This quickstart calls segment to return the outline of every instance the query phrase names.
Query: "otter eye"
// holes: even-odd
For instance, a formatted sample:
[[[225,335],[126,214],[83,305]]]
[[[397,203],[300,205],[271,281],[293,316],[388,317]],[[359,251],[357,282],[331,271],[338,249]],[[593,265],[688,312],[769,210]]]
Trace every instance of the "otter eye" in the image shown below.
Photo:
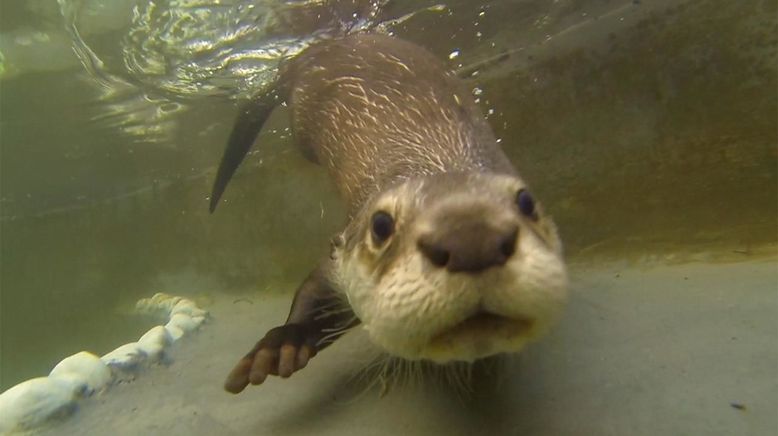
[[[517,193],[516,202],[518,207],[521,213],[526,216],[532,218],[536,218],[535,203],[530,193],[526,189],[522,189]]]
[[[376,211],[371,218],[371,231],[374,242],[379,245],[385,242],[394,232],[394,221],[391,215],[383,211]]]

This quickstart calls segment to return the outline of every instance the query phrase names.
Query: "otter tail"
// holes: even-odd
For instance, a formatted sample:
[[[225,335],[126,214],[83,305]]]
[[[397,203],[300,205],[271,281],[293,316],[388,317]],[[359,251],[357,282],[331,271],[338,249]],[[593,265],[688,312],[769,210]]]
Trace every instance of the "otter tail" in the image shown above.
[[[244,104],[241,108],[223,154],[212,189],[209,210],[213,213],[230,180],[238,167],[245,157],[263,126],[265,122],[278,104],[285,99],[284,85],[280,85]]]

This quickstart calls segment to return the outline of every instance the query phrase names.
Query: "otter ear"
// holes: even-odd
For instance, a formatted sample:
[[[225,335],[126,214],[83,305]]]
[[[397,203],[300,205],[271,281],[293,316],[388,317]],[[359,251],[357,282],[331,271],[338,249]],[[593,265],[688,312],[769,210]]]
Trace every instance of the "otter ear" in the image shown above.
[[[343,233],[335,235],[331,240],[330,245],[331,250],[330,251],[330,258],[333,260],[337,260],[339,253],[343,250],[346,241]]]

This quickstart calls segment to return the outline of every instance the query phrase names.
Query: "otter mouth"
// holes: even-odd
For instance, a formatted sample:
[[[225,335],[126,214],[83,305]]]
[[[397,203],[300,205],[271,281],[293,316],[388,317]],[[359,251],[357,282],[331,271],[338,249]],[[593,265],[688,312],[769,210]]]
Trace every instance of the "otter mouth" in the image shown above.
[[[528,334],[534,324],[531,320],[522,318],[511,318],[487,312],[479,312],[455,325],[434,336],[430,341],[430,345],[436,348],[451,347],[464,341],[476,343],[486,341],[509,341]]]

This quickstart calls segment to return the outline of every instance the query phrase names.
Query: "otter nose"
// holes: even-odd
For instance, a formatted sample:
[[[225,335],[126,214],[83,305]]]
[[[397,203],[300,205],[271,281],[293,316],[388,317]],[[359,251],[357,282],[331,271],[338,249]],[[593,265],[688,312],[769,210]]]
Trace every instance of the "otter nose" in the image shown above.
[[[451,272],[468,272],[473,273],[481,271],[493,266],[503,265],[514,254],[518,233],[518,226],[514,225],[504,229],[495,228],[481,222],[471,224],[448,229],[444,226],[437,227],[434,231],[422,235],[417,242],[418,248],[432,264],[438,267],[444,267]]]

